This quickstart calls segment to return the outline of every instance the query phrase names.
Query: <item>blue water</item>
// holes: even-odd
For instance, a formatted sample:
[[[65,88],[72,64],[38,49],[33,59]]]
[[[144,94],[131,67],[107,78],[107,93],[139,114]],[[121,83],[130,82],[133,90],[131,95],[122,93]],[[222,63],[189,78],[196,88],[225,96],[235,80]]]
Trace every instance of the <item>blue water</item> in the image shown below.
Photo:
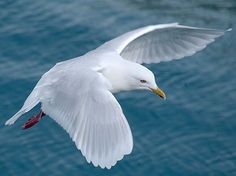
[[[101,1],[44,0],[37,1],[27,0],[1,0],[0,5],[0,160],[0,175],[71,175],[92,175],[135,175],[166,175],[171,176],[210,175],[214,176],[227,175],[231,176],[236,175],[236,32],[236,0],[198,0],[162,1],[126,0],[115,1],[105,0]],[[110,170],[97,168],[87,163],[64,130],[49,118],[45,118],[36,126],[28,130],[22,131],[21,126],[30,116],[38,111],[39,106],[21,118],[14,126],[5,127],[3,123],[18,110],[42,74],[52,67],[55,63],[81,55],[98,46],[104,42],[120,34],[145,25],[171,22],[179,22],[186,25],[224,29],[232,27],[232,31],[219,39],[203,51],[185,59],[181,60],[157,64],[147,65],[155,74],[158,78],[158,83],[165,91],[168,97],[167,101],[163,101],[156,96],[146,91],[136,91],[116,94],[132,129],[134,140],[134,148],[132,153],[126,157]]]

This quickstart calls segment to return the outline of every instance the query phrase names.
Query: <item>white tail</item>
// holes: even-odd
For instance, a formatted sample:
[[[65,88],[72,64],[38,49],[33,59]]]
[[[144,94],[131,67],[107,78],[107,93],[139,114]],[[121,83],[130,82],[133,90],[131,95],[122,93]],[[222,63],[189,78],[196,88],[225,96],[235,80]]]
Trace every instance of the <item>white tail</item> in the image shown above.
[[[39,103],[38,92],[37,88],[35,88],[28,97],[25,102],[21,109],[12,117],[8,120],[6,121],[5,125],[10,125],[14,124],[17,119],[25,113],[29,111],[35,106]]]

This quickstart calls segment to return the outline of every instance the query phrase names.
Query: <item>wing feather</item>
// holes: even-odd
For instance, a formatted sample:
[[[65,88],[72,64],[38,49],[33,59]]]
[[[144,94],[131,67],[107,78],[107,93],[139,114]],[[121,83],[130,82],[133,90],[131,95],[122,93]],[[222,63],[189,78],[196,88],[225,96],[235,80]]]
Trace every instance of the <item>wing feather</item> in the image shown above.
[[[131,31],[120,36],[104,44],[100,48],[105,48],[114,50],[118,52],[123,58],[134,62],[141,63],[158,63],[162,61],[170,61],[170,60],[183,58],[183,57],[192,55],[197,52],[205,48],[208,44],[212,42],[218,37],[223,35],[225,31],[224,30],[220,30],[201,28],[192,27],[180,25],[176,23],[170,23],[172,24],[167,24],[148,26]],[[227,30],[230,31],[231,29]]]
[[[42,87],[42,92],[51,92],[44,95],[47,95],[42,98],[42,110],[58,123],[67,131],[77,147],[85,157],[88,162],[92,162],[94,166],[99,166],[103,168],[111,168],[118,160],[122,159],[124,155],[128,154],[132,151],[133,143],[131,131],[126,119],[118,102],[108,89],[109,85],[104,77],[100,73],[87,69],[75,69],[71,68],[70,72],[58,73],[57,76],[64,79],[59,79],[51,85],[45,87],[44,91]],[[48,74],[48,78],[44,78],[50,80],[50,74]],[[77,81],[73,80],[77,77]]]

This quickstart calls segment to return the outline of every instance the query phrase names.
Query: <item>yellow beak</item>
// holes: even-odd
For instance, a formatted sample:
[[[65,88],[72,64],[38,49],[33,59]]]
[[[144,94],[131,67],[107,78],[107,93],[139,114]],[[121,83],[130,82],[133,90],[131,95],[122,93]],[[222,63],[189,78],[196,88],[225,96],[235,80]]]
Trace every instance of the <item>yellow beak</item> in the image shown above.
[[[164,92],[159,88],[154,89],[150,88],[152,91],[153,92],[158,95],[165,100],[166,98],[166,96]]]

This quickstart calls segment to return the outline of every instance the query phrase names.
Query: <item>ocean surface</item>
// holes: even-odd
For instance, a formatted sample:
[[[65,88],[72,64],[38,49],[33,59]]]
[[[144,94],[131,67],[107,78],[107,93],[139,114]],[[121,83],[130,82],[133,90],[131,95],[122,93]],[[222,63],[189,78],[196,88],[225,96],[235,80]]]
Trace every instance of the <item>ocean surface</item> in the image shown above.
[[[1,0],[0,5],[0,175],[35,176],[42,175],[97,176],[137,176],[141,175],[156,176],[209,176],[231,176],[236,175],[236,0],[230,0],[159,0],[121,0],[117,1],[105,0],[42,0],[38,1],[28,0]],[[23,116],[15,125],[8,127],[4,126],[5,121],[13,115],[22,105],[25,99],[43,74],[58,62],[80,56],[102,44],[102,43],[130,30],[146,25],[172,22],[178,22],[185,25],[222,29],[233,28],[232,30],[202,51],[185,59],[157,64],[145,65],[155,73],[159,85],[167,93],[167,101],[163,100],[147,91],[136,91],[120,93],[116,96],[122,107],[130,125],[133,134],[134,144],[133,152],[120,161],[110,170],[97,168],[88,163],[63,129],[47,116],[40,123],[28,130],[21,130],[22,124],[27,121],[30,116],[38,112],[40,105]]]

